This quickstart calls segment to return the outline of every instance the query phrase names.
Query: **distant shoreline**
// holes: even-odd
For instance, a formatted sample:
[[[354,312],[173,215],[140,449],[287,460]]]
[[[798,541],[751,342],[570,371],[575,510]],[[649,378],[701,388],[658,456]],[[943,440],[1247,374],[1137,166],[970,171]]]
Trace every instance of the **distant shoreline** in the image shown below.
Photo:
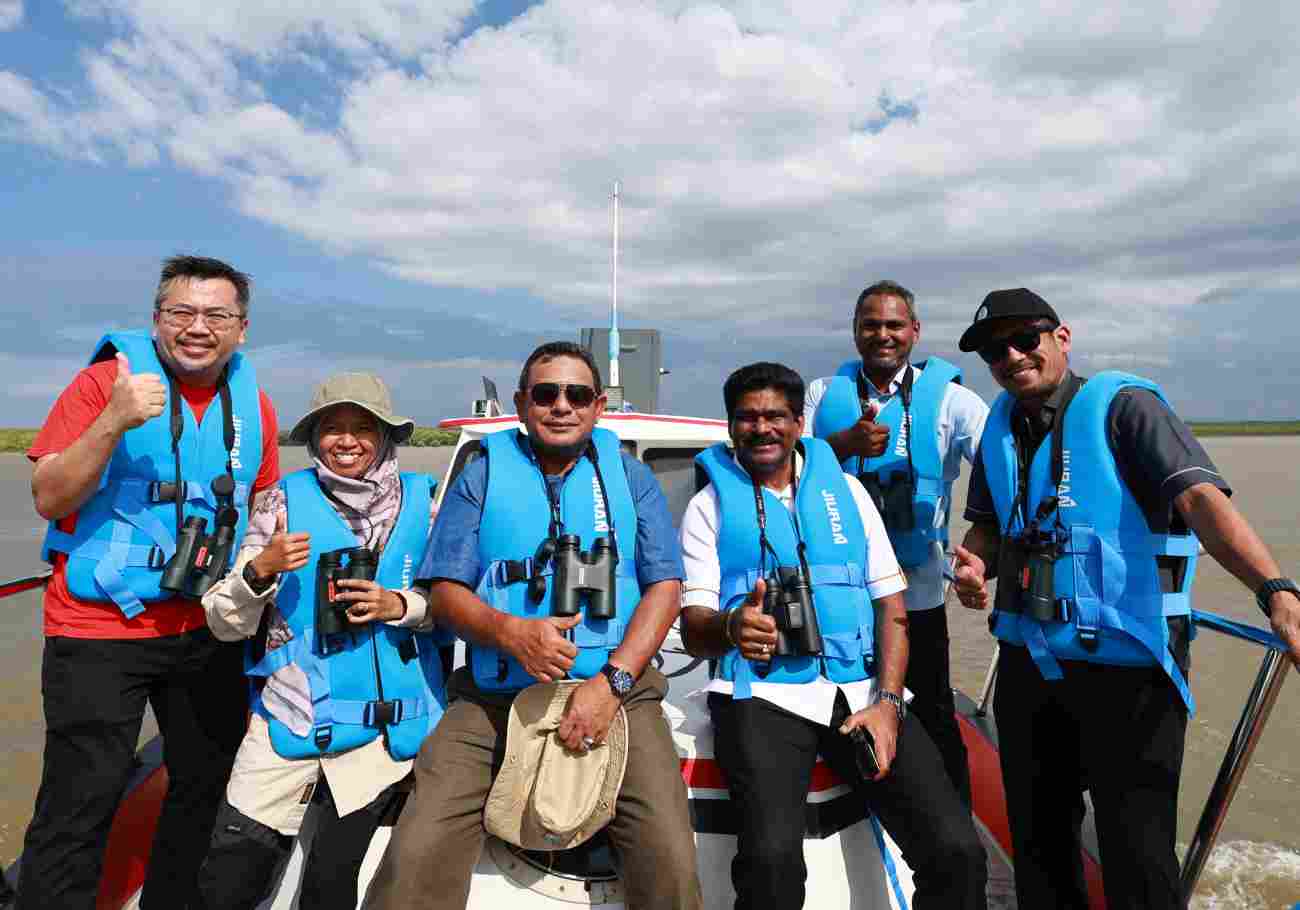
[[[1300,420],[1256,421],[1193,421],[1187,421],[1196,436],[1208,437],[1257,436],[1300,436]],[[418,447],[433,447],[454,445],[458,434],[457,430],[445,430],[429,427],[417,427],[407,445]],[[23,453],[29,448],[37,431],[33,429],[11,428],[0,428],[0,453]],[[280,445],[285,446],[290,445],[285,434],[281,434]]]

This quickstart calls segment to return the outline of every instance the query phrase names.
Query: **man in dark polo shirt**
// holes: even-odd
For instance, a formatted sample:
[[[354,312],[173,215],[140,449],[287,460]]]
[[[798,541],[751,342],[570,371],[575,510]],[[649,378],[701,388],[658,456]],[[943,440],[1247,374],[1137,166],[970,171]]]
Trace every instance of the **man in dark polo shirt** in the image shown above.
[[[990,605],[985,576],[999,579],[990,626],[1002,643],[994,705],[1014,852],[1018,902],[1021,907],[1087,908],[1079,850],[1084,788],[1093,801],[1108,908],[1182,908],[1178,859],[1174,852],[1178,787],[1191,694],[1187,687],[1191,587],[1199,543],[1254,592],[1296,661],[1300,662],[1300,594],[1229,499],[1232,490],[1154,383],[1128,374],[1104,372],[1085,379],[1068,369],[1071,331],[1041,297],[1024,288],[989,293],[959,344],[962,351],[977,351],[1005,391],[991,410],[973,469],[965,516],[974,523],[957,553],[955,589],[964,605],[980,610]]]

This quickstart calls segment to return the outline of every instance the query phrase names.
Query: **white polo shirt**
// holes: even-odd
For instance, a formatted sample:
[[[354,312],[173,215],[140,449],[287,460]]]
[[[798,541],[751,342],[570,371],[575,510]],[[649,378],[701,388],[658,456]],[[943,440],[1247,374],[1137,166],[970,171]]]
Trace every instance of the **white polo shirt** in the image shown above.
[[[938,448],[942,459],[943,494],[936,510],[936,522],[942,522],[951,499],[952,485],[959,476],[962,458],[973,464],[989,409],[981,397],[958,383],[949,383],[939,407],[937,424]],[[943,606],[946,592],[942,575],[945,557],[941,543],[934,542],[929,560],[919,565],[905,570],[908,586],[905,596],[905,604],[908,611],[928,610]],[[811,434],[817,410],[831,379],[827,377],[815,379],[806,389],[804,414],[806,433]],[[881,391],[866,378],[870,402],[876,406],[875,414],[899,391],[906,369],[904,365],[890,382],[887,390]],[[912,365],[918,376],[924,371]]]
[[[685,510],[680,532],[686,578],[684,583],[682,605],[719,610],[721,571],[717,548],[721,517],[719,501],[711,483],[693,497]],[[858,711],[870,705],[874,697],[875,679],[838,685],[821,675],[815,680],[801,684],[771,683],[756,679],[752,682],[752,695],[799,716],[823,725],[829,725],[837,691],[843,691],[851,711]],[[873,600],[905,589],[908,583],[896,560],[881,518],[865,489],[855,477],[844,475],[866,530],[864,545],[868,590]],[[704,691],[732,694],[732,682],[718,678],[711,681]],[[776,494],[787,509],[793,509],[792,489],[788,486]],[[794,458],[796,479],[801,475],[802,459],[796,451]]]

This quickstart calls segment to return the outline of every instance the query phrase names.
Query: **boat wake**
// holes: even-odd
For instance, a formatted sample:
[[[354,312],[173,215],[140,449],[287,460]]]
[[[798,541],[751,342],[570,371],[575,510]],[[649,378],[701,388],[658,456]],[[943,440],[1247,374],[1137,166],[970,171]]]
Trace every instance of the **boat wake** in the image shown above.
[[[1300,852],[1282,845],[1241,841],[1228,841],[1217,844],[1204,870],[1196,892],[1190,903],[1190,910],[1290,910],[1300,901],[1296,883],[1300,878]]]

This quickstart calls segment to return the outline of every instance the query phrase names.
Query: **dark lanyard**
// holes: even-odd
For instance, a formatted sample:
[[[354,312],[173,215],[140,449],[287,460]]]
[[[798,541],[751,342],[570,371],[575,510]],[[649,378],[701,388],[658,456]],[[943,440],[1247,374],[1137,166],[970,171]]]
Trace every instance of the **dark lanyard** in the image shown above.
[[[183,507],[187,497],[182,483],[182,469],[179,445],[184,429],[179,382],[164,359],[158,355],[155,344],[155,354],[168,380],[170,405],[170,429],[175,469],[175,490],[176,534],[179,539],[183,523]],[[218,499],[218,509],[223,505],[232,507],[235,484],[233,473],[233,450],[235,443],[232,396],[228,382],[229,364],[223,368],[217,387],[223,413],[223,440],[227,452],[225,484],[219,484],[220,478],[213,482],[213,491]]]
[[[1062,396],[1060,405],[1055,415],[1052,430],[1050,474],[1054,493],[1038,504],[1034,523],[1042,521],[1050,511],[1056,510],[1056,526],[1062,527],[1058,508],[1060,489],[1064,474],[1064,434],[1066,413],[1081,384],[1075,381],[1074,377],[1067,374],[1066,381],[1068,385]],[[1022,521],[1027,529],[1030,523],[1028,493],[1033,457],[1027,452],[1022,455],[1020,443],[1012,434],[1017,452],[1017,469],[1019,474],[1016,494],[1009,512],[1007,526],[1003,536],[1011,536],[1011,524],[1017,510],[1022,510]]]
[[[620,553],[617,542],[614,515],[610,505],[598,458],[597,450],[594,442],[589,442],[588,447],[584,454],[592,462],[606,515],[606,521],[609,526],[610,539],[616,566],[620,558]],[[547,481],[545,476],[539,469],[550,512],[549,537],[557,540],[564,528],[559,495]],[[561,482],[561,486],[568,481],[567,475]]]
[[[909,467],[909,475],[915,483],[916,474],[913,463],[912,446],[913,430],[910,411],[914,380],[914,370],[909,362],[906,368],[903,380],[900,381],[899,396],[904,413],[902,426],[905,434],[906,455]],[[865,375],[860,368],[857,377],[858,392],[861,412],[865,415],[871,403]]]
[[[751,482],[754,493],[759,536],[760,555],[759,562],[760,575],[766,576],[766,557],[769,552],[779,567],[780,558],[768,540],[766,533],[766,512],[762,488],[751,476]],[[788,511],[796,537],[797,549],[801,563],[805,563],[805,545],[799,524],[797,512],[797,488],[798,480],[792,464],[791,491],[791,507]]]

